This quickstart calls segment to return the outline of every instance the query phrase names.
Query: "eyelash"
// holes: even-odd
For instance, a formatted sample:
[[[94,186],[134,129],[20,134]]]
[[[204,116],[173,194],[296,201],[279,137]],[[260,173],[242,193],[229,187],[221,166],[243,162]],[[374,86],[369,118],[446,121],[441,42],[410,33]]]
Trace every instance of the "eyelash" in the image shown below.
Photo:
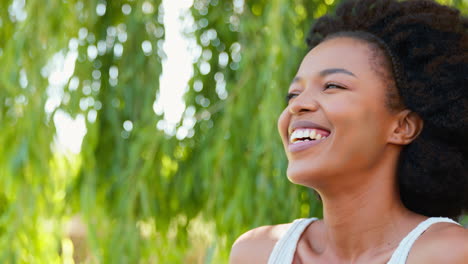
[[[329,86],[333,86],[338,89],[346,89],[342,86],[334,83],[329,83],[325,84],[325,89],[330,89]]]
[[[285,96],[286,103],[290,103],[288,102],[294,97],[298,95],[299,94],[289,93]]]
[[[331,88],[342,89],[347,89],[342,86],[338,85],[334,83],[326,83],[325,86],[324,90],[331,89]],[[294,93],[288,93],[285,98],[287,103],[293,98],[299,95],[300,94]],[[329,87],[332,86],[334,87]]]

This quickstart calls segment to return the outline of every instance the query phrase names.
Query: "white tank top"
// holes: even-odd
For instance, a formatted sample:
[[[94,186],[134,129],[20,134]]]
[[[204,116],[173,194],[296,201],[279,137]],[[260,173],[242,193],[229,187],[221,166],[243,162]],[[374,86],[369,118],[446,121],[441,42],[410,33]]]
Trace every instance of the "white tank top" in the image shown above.
[[[293,260],[299,238],[308,225],[318,218],[304,218],[302,219],[296,219],[287,231],[276,244],[268,260],[268,264],[291,264]],[[396,250],[395,250],[387,264],[405,264],[409,253],[412,246],[419,236],[429,228],[433,224],[442,222],[459,224],[449,218],[439,217],[431,217],[422,222],[407,235],[400,243]]]

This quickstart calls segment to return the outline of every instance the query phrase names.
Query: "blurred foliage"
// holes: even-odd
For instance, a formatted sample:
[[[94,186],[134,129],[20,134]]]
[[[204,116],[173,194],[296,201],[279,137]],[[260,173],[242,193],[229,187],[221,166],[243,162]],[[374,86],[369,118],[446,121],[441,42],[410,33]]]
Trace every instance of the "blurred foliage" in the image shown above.
[[[306,49],[303,39],[313,19],[333,9],[336,3],[332,0],[194,0],[189,10],[180,18],[186,22],[185,36],[194,41],[189,50],[194,56],[194,71],[184,98],[186,108],[181,121],[172,129],[164,129],[164,116],[153,110],[160,94],[158,82],[165,57],[163,46],[165,31],[163,20],[164,10],[161,0],[104,1],[53,0],[45,1],[2,0],[0,4],[0,61],[3,66],[0,76],[0,145],[4,148],[0,157],[0,263],[123,263],[227,263],[230,245],[238,235],[253,227],[290,221],[295,218],[321,215],[320,204],[310,190],[289,183],[285,178],[286,161],[276,127],[277,118],[284,105],[285,91]],[[86,130],[80,153],[60,150],[57,141],[59,119],[64,116],[85,124]],[[467,11],[467,4],[464,0],[442,1]],[[173,136],[188,129],[187,136]]]

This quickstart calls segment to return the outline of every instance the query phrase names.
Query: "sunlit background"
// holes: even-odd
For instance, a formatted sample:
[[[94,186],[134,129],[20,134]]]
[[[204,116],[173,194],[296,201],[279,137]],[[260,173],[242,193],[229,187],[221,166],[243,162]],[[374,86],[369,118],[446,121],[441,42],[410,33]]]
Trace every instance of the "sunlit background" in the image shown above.
[[[159,115],[164,115],[164,119],[158,122],[157,128],[173,136],[176,132],[176,126],[180,121],[185,108],[183,97],[184,92],[188,89],[188,82],[193,73],[192,61],[196,59],[196,51],[200,49],[197,45],[196,40],[183,33],[194,23],[193,18],[188,10],[193,4],[193,0],[163,0],[162,5],[164,10],[163,21],[166,33],[162,50],[165,54],[162,64],[163,70],[159,81],[160,85],[158,96],[153,108],[154,112]],[[50,114],[58,107],[64,96],[63,88],[70,81],[70,87],[78,87],[79,83],[77,78],[70,79],[73,75],[77,55],[78,39],[71,39],[69,43],[70,50],[66,54],[60,53],[56,54],[44,69],[44,75],[48,76],[49,83],[48,92],[49,98],[46,104],[46,112]],[[57,134],[55,146],[59,150],[76,154],[80,153],[82,140],[86,133],[86,126],[85,117],[90,122],[95,122],[97,111],[90,111],[86,117],[81,114],[74,118],[59,109],[54,115],[54,122],[57,129]],[[188,136],[193,136],[193,129],[194,122],[187,122],[177,130],[177,138],[182,139]],[[14,1],[11,7],[11,11],[16,16],[25,18],[24,1]],[[100,49],[105,49],[102,43],[100,48],[99,44],[88,48],[88,55],[91,59],[96,57]],[[151,42],[147,41],[141,44],[143,52],[150,53],[153,48]],[[80,102],[80,109],[85,110],[88,105],[94,104],[91,97]],[[98,4],[95,12],[99,15],[105,15],[105,4]],[[154,6],[147,2],[142,7],[144,12],[154,12]],[[79,39],[85,39],[88,31],[83,27],[79,32]],[[124,129],[132,130],[132,123],[129,119],[123,125]],[[125,43],[126,32],[119,32],[118,39]],[[113,67],[110,71],[110,76],[118,77],[118,69]],[[118,54],[122,52],[120,46],[114,46],[114,53]],[[27,86],[27,79],[23,71],[22,86]],[[122,12],[127,9],[123,5]]]

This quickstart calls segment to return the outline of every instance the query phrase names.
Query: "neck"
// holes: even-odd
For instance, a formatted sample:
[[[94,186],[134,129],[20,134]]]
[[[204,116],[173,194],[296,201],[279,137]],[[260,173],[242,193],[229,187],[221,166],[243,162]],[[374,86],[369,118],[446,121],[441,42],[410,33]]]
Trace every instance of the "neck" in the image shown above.
[[[404,207],[400,199],[394,169],[397,165],[387,163],[370,171],[365,176],[362,172],[358,175],[347,174],[347,179],[353,179],[350,183],[342,179],[340,184],[333,184],[334,188],[319,190],[323,203],[324,225],[322,236],[326,244],[324,251],[342,261],[351,262],[371,256],[380,255],[394,250],[402,238],[421,220],[421,216],[413,213]],[[364,179],[362,182],[354,179]]]

